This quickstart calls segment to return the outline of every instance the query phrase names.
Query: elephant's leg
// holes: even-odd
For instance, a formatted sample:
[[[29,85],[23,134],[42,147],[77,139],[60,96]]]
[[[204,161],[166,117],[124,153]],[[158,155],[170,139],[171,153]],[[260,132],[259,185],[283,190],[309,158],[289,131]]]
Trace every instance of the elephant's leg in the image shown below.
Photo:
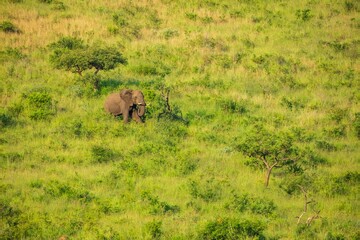
[[[123,121],[125,124],[129,122],[129,112],[124,112],[123,115]]]
[[[136,122],[141,123],[143,122],[139,116],[138,115],[137,111],[133,111],[132,113],[132,117]]]
[[[132,113],[132,117],[136,122],[141,123],[142,123],[142,121],[140,117],[138,116],[137,111],[133,111]]]

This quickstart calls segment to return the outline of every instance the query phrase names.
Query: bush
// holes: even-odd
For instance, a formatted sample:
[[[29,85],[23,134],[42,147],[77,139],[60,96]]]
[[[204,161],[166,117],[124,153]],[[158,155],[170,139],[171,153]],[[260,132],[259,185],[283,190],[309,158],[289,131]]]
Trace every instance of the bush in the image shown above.
[[[2,229],[0,231],[0,239],[21,239],[25,238],[25,234],[27,230],[31,227],[29,223],[27,222],[28,220],[23,216],[23,212],[19,209],[10,205],[7,201],[1,200],[0,205],[0,226],[2,226]]]
[[[83,40],[75,37],[61,37],[58,41],[50,44],[49,47],[50,49],[59,51],[64,49],[71,50],[78,49],[82,49],[86,47],[84,44]],[[57,53],[56,51],[55,53]]]
[[[187,156],[181,157],[177,157],[176,160],[174,167],[178,175],[179,174],[181,176],[189,175],[190,174],[196,170],[198,166],[198,159],[194,158],[191,156]]]
[[[248,108],[249,104],[246,100],[236,101],[232,99],[225,99],[219,101],[218,104],[221,108],[224,111],[230,113],[244,114],[244,113],[248,112]]]
[[[265,239],[263,233],[265,226],[261,223],[257,221],[243,219],[227,218],[220,218],[215,220],[207,222],[204,228],[199,231],[198,235],[198,239],[214,240],[227,239],[246,239],[250,238]]]
[[[4,159],[10,162],[15,162],[15,163],[23,160],[24,159],[24,155],[23,153],[13,152],[8,152],[6,153],[2,153],[0,154],[0,158]]]
[[[11,48],[7,47],[9,48],[5,48],[5,50],[0,51],[0,63],[2,62],[11,61],[16,62],[14,61],[20,60],[25,58],[25,56],[19,49],[15,48]]]
[[[154,196],[150,193],[146,191],[144,191],[141,195],[142,200],[149,205],[149,213],[155,215],[174,214],[179,212],[180,211],[180,207],[176,205],[172,205],[167,203],[167,202],[160,201],[158,197],[156,196]]]
[[[336,145],[333,144],[325,140],[317,140],[315,143],[317,148],[325,151],[336,151],[337,149]]]
[[[6,33],[21,33],[21,30],[12,23],[13,22],[7,21],[2,21],[4,22],[0,23],[0,30],[1,30]]]
[[[15,121],[14,120],[12,116],[7,112],[3,110],[0,110],[0,128],[8,127],[9,126],[13,125]]]
[[[296,15],[297,19],[301,20],[305,22],[305,21],[309,21],[313,16],[311,13],[311,10],[309,9],[304,9],[302,10],[298,10],[296,11]]]
[[[253,197],[249,196],[249,194],[244,194],[240,195],[240,196],[234,193],[233,194],[232,198],[225,206],[225,208],[229,210],[234,210],[240,213],[242,213],[246,211],[256,214],[268,216],[272,214],[276,209],[277,208],[275,204],[272,200],[263,198]]]
[[[116,157],[119,155],[112,150],[98,145],[94,145],[93,147],[92,145],[91,152],[92,158],[95,162],[100,163],[105,163],[111,161]]]
[[[155,221],[155,220],[146,224],[146,231],[149,235],[151,239],[160,239],[163,233],[162,228],[162,221]]]
[[[214,178],[210,178],[203,181],[198,181],[190,180],[188,184],[189,191],[191,196],[194,198],[199,198],[207,202],[213,202],[217,201],[221,198],[222,194],[222,187],[218,181],[217,182]]]
[[[55,103],[50,95],[46,90],[43,90],[39,89],[41,90],[36,90],[30,91],[30,92],[23,95],[23,96],[25,103],[25,107],[26,105],[25,111],[27,115],[30,119],[37,120],[44,120],[48,119],[56,114],[56,107]]]
[[[42,187],[45,193],[53,197],[60,197],[65,196],[70,199],[80,200],[82,202],[86,203],[91,202],[94,198],[95,200],[95,196],[89,192],[89,191],[82,188],[76,187],[74,187],[68,184],[64,183],[62,183],[56,180],[53,180],[43,184]]]

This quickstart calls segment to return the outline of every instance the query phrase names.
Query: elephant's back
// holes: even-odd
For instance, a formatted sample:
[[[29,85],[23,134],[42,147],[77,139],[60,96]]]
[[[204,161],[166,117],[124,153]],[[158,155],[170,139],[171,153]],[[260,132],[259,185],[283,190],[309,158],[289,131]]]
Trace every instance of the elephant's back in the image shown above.
[[[104,106],[105,110],[110,113],[114,115],[120,115],[121,113],[121,106],[120,108],[121,101],[120,94],[118,93],[112,93],[105,99]]]

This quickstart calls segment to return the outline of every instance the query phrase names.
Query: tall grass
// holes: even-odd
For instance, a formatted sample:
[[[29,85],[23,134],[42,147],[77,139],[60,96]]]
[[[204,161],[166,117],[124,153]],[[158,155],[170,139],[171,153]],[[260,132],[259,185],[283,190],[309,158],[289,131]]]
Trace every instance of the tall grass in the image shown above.
[[[16,31],[0,31],[0,169],[0,239],[56,239],[64,235],[71,239],[217,239],[236,237],[246,239],[356,239],[360,234],[357,226],[359,169],[359,51],[359,4],[355,1],[217,1],[170,1],[166,0],[140,1],[23,1],[7,0],[0,5],[0,23],[10,22]],[[116,47],[127,58],[128,64],[109,71],[99,72],[100,90],[95,93],[84,77],[53,68],[50,59],[52,49],[48,46],[65,36],[78,37],[86,44]],[[309,164],[275,169],[269,187],[263,188],[265,173],[261,165],[255,167],[236,147],[251,129],[262,126],[273,132],[287,132],[294,138],[296,146],[315,154],[311,159],[299,159]],[[123,125],[121,119],[106,115],[102,106],[106,95],[124,88],[139,89],[144,92],[148,108],[145,123]],[[164,89],[170,89],[169,102],[173,112],[165,114]],[[311,202],[299,221],[304,208],[304,195],[299,186],[305,189]],[[319,210],[322,217],[305,224]]]

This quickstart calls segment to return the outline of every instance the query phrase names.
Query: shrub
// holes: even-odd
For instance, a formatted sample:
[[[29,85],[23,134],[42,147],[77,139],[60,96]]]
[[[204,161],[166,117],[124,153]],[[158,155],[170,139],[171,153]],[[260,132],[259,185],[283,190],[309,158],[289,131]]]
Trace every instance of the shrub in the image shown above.
[[[167,203],[167,202],[160,201],[158,197],[153,195],[150,193],[146,191],[144,191],[141,195],[142,200],[149,205],[149,213],[155,215],[174,214],[179,212],[180,211],[180,207],[176,205],[172,205]]]
[[[198,165],[198,159],[194,158],[191,156],[186,156],[184,157],[177,157],[176,160],[174,167],[178,174],[182,176],[191,174],[193,172],[197,169]]]
[[[53,4],[52,9],[54,10],[63,11],[67,9],[68,8],[63,2],[59,1],[57,1],[53,2]]]
[[[310,9],[306,9],[300,10],[300,9],[296,11],[296,15],[297,19],[301,20],[305,22],[305,21],[309,21],[313,16],[311,13],[311,10]]]
[[[26,57],[19,49],[15,48],[10,48],[8,47],[4,50],[0,51],[0,62],[13,61],[15,61],[23,59]]]
[[[226,209],[231,210],[235,210],[240,213],[247,211],[256,214],[268,216],[272,214],[276,209],[277,208],[275,204],[272,200],[263,198],[253,197],[246,193],[241,195],[240,196],[235,193],[233,193],[232,198],[225,206]]]
[[[338,124],[338,125],[331,127],[330,126],[325,128],[323,131],[328,137],[337,138],[345,137],[347,135],[346,132],[346,126],[342,124]]]
[[[200,230],[198,234],[198,239],[214,240],[225,239],[245,239],[249,238],[265,239],[263,232],[265,228],[261,222],[250,220],[245,219],[227,218],[219,218],[212,221],[208,221],[203,229]]]
[[[155,220],[146,224],[145,229],[146,227],[146,231],[149,235],[151,239],[160,239],[163,233],[162,228],[162,221],[155,221]]]
[[[3,110],[0,110],[0,128],[8,127],[9,126],[13,125],[15,121],[14,120],[11,115],[7,112]]]
[[[170,39],[179,35],[178,31],[173,29],[166,29],[162,34],[164,38],[168,40],[169,39]]]
[[[203,181],[197,181],[191,180],[188,182],[188,186],[190,194],[193,198],[199,198],[207,202],[213,202],[217,201],[221,198],[222,194],[222,187],[218,181],[217,182],[214,178],[210,178]]]
[[[329,142],[325,140],[317,140],[315,143],[317,148],[325,151],[335,151],[337,150],[337,146],[332,143]]]
[[[92,145],[91,152],[92,158],[95,162],[100,163],[105,163],[113,160],[119,154],[117,154],[112,150],[108,148],[102,147],[104,146],[95,145],[93,147]]]
[[[188,12],[190,13],[185,13],[185,16],[189,19],[193,21],[197,20],[198,16],[196,13]]]
[[[342,234],[335,234],[331,232],[328,232],[326,235],[324,240],[346,240],[345,236]]]
[[[289,109],[290,110],[297,110],[301,109],[305,107],[305,105],[302,100],[298,99],[293,99],[285,97],[284,96],[281,100],[281,105]]]
[[[10,163],[17,163],[21,162],[24,158],[24,154],[23,153],[13,152],[7,152],[3,153],[0,153],[0,159],[3,160],[4,160]]]
[[[86,46],[83,41],[84,40],[74,37],[61,37],[58,41],[50,44],[49,47],[51,49],[60,51],[66,49],[68,50],[81,49],[85,48]],[[60,52],[55,52],[55,54],[58,53]]]
[[[232,99],[223,99],[218,102],[218,104],[221,108],[224,111],[230,113],[244,114],[244,113],[248,112],[248,108],[249,104],[248,102],[244,100],[236,101]]]
[[[29,223],[27,222],[28,220],[24,215],[24,214],[21,210],[16,207],[11,206],[8,202],[1,199],[0,206],[0,226],[1,224],[2,228],[0,231],[0,239],[20,239],[25,238],[25,234],[31,227]]]
[[[56,114],[56,107],[55,103],[49,93],[45,90],[40,89],[38,90],[36,89],[29,92],[30,93],[23,94],[24,101],[26,106],[25,111],[30,119],[37,120],[44,120],[48,119]]]
[[[53,197],[60,197],[65,196],[70,199],[80,200],[82,202],[87,203],[92,201],[95,197],[94,195],[89,192],[89,191],[82,188],[74,187],[68,184],[60,182],[56,180],[52,180],[47,183],[43,183],[42,187],[45,193]]]
[[[21,30],[12,23],[13,22],[7,21],[2,21],[4,22],[0,23],[0,30],[6,33],[21,33]]]

